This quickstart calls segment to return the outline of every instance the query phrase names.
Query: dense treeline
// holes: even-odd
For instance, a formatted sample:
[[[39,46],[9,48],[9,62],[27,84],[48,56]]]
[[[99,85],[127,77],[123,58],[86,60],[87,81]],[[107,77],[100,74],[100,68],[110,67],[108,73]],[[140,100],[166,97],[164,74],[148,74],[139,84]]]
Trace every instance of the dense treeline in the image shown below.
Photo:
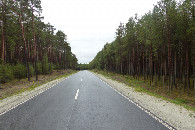
[[[120,24],[116,32],[116,39],[111,43],[107,43],[104,47],[89,64],[91,68],[103,69],[112,72],[123,74],[127,74],[132,76],[137,79],[142,78],[145,80],[149,81],[151,86],[161,86],[168,90],[168,92],[172,92],[174,88],[174,90],[183,91],[189,95],[195,95],[195,19],[194,0],[185,0],[178,2],[174,0],[161,0],[154,7],[152,11],[150,11],[140,18],[138,18],[136,14],[135,17],[131,17],[126,24]]]
[[[89,68],[89,64],[78,64],[77,68],[75,69],[80,70],[88,70]]]
[[[61,31],[57,31],[57,33],[54,33],[55,29],[52,25],[42,22],[41,11],[42,11],[41,4],[41,0],[1,0],[0,3],[0,26],[1,30],[0,33],[1,37],[0,44],[0,76],[1,82],[6,82],[14,78],[21,78],[28,77],[28,81],[32,75],[36,75],[36,79],[38,79],[38,74],[50,74],[52,71],[52,69],[75,69],[77,65],[77,59],[75,55],[71,52],[71,48],[67,40],[67,36]]]

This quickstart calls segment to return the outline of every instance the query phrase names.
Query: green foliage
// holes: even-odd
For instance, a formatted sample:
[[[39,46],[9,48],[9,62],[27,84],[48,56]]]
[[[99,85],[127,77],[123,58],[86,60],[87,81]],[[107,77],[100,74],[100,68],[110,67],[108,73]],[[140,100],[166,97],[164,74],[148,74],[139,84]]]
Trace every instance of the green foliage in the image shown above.
[[[8,82],[14,78],[14,77],[13,73],[12,68],[9,64],[4,64],[6,65],[0,65],[0,83],[4,83]]]
[[[29,65],[29,69],[30,77],[34,76],[35,75],[35,71],[33,67],[33,65]]]
[[[53,64],[52,67],[53,70],[60,70],[60,64],[58,62],[57,64]]]
[[[80,64],[77,66],[77,70],[88,70],[89,68],[89,64]]]
[[[42,63],[42,73],[45,74],[45,75],[50,73],[51,64],[49,64],[47,55],[44,55]]]
[[[0,64],[4,64],[7,63],[11,65],[16,64],[16,66],[12,66],[13,72],[14,77],[19,79],[23,78],[27,75],[28,77],[28,68],[27,63],[31,64],[29,68],[30,72],[28,79],[35,74],[34,69],[37,68],[37,74],[51,74],[53,69],[76,69],[77,63],[77,59],[75,55],[71,51],[70,45],[67,41],[67,36],[64,32],[59,30],[55,33],[56,28],[49,23],[45,24],[42,20],[41,14],[42,10],[41,4],[41,0],[13,0],[15,1],[9,0],[2,0],[0,10],[0,17],[2,21],[0,25],[1,30],[0,34],[2,37],[0,41],[0,54],[3,59],[0,59]],[[2,50],[3,43],[6,44],[4,50]],[[42,55],[46,53],[47,57]],[[2,42],[6,40],[6,43]],[[2,70],[7,70],[6,68]],[[35,50],[35,46],[37,47]],[[5,54],[5,56],[2,55]]]
[[[0,64],[2,64],[2,59],[0,57]]]
[[[42,63],[41,62],[37,62],[37,71],[39,75],[43,73],[42,70]]]
[[[26,67],[22,64],[18,63],[14,66],[12,66],[13,72],[15,78],[20,79],[25,78],[26,74]]]
[[[49,74],[51,74],[55,68],[54,64],[51,63],[49,64],[50,66]]]
[[[174,0],[160,0],[154,7],[152,11],[149,11],[139,18],[136,14],[135,17],[131,17],[126,24],[120,23],[116,31],[116,36],[114,41],[110,43],[106,43],[102,50],[98,52],[94,59],[88,64],[91,69],[107,70],[106,71],[114,72],[125,75],[130,75],[136,79],[139,79],[139,77],[143,76],[145,80],[150,80],[150,86],[156,87],[162,84],[164,89],[168,88],[170,94],[175,88],[177,91],[181,91],[178,88],[180,87],[191,96],[195,96],[195,86],[190,82],[190,78],[193,78],[194,82],[195,68],[194,64],[195,60],[194,27],[194,3],[190,0],[186,0],[178,2]]]

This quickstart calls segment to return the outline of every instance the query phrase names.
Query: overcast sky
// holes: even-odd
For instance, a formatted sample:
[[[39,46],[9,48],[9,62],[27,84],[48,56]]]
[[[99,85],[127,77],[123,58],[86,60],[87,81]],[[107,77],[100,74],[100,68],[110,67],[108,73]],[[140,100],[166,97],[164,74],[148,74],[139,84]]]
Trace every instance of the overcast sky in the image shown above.
[[[73,53],[76,54],[79,63],[88,63],[96,56],[97,52],[101,50],[106,42],[111,43],[114,39],[116,30],[120,23],[127,23],[129,18],[133,16],[134,17],[136,13],[140,16],[144,14],[153,9],[153,5],[157,3],[157,0],[42,0],[42,7],[43,9],[42,16],[44,16],[44,22],[46,23],[50,22],[50,24],[54,26],[57,30],[63,31],[68,37],[68,41],[70,44]]]

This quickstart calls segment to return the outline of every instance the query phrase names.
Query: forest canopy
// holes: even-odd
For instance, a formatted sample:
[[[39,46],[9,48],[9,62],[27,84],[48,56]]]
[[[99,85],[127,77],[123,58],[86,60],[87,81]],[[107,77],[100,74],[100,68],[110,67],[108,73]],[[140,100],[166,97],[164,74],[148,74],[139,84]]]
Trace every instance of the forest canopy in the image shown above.
[[[41,4],[41,0],[0,0],[0,27],[1,29],[0,33],[1,37],[0,44],[0,75],[1,83],[7,82],[14,78],[23,78],[28,77],[28,81],[32,75],[36,75],[36,79],[38,79],[38,74],[50,74],[53,69],[75,69],[77,65],[77,59],[75,55],[71,51],[70,45],[67,41],[67,36],[64,32],[59,30],[55,32],[56,28],[49,23],[45,24],[42,20],[41,14],[42,10]]]
[[[146,80],[150,80],[150,84],[153,86],[162,86],[170,92],[174,89],[181,90],[187,93],[195,96],[195,17],[194,0],[183,0],[178,2],[174,0],[161,0],[154,5],[153,10],[140,17],[136,13],[135,17],[131,17],[126,24],[120,23],[120,24],[116,31],[116,35],[115,40],[111,43],[106,43],[102,50],[98,52],[95,58],[91,61],[89,65],[91,69],[99,69],[122,74],[125,75],[130,75],[137,79],[142,77]]]

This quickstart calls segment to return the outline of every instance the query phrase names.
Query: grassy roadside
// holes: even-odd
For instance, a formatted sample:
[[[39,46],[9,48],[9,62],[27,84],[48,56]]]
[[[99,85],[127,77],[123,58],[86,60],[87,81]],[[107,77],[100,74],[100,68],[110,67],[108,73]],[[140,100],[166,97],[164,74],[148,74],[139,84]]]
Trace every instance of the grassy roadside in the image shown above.
[[[65,77],[66,77],[77,72],[78,71],[72,70],[63,70],[61,71],[52,71],[54,72],[50,75],[39,75],[39,80],[37,81],[36,82],[35,77],[32,77],[30,82],[29,82],[26,77],[26,79],[16,80],[3,84],[1,84],[0,93],[0,101],[8,97],[21,93],[25,91],[32,90],[39,86],[40,86],[53,80],[59,79]]]
[[[157,86],[155,88],[154,86],[152,87],[150,86],[148,81],[146,81],[141,78],[139,80],[135,79],[132,77],[128,75],[124,75],[124,76],[119,74],[102,71],[97,70],[93,70],[91,71],[96,72],[103,75],[108,78],[115,80],[122,83],[125,83],[127,86],[132,87],[136,90],[134,91],[140,92],[147,93],[147,94],[152,96],[157,97],[175,104],[180,105],[186,108],[187,109],[191,110],[195,112],[195,98],[193,96],[189,96],[184,93],[180,94],[179,95],[177,91],[173,91],[172,93],[168,93],[168,92],[165,88]]]

